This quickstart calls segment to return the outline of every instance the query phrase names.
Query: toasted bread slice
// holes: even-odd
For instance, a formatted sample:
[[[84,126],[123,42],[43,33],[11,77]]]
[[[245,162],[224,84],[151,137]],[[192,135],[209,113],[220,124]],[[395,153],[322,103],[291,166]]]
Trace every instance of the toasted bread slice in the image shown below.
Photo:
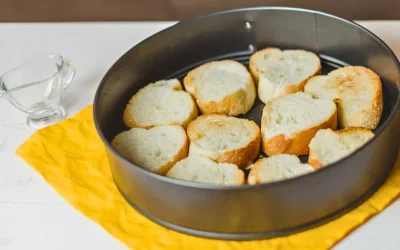
[[[129,127],[134,127],[149,128],[160,125],[179,125],[185,127],[192,120],[197,117],[198,113],[197,106],[189,93],[183,91],[181,83],[176,79],[169,80],[163,80],[149,84],[141,89],[131,98],[124,111],[123,116],[124,123]]]
[[[189,141],[185,131],[181,126],[175,125],[161,125],[150,129],[136,128],[131,128],[130,130],[122,132],[113,139],[111,144],[114,149],[125,158],[132,162],[138,166],[163,175],[178,161],[188,156]]]
[[[267,48],[257,52],[250,57],[250,70],[258,86],[258,97],[262,102],[266,103],[273,98],[297,92],[303,90],[304,86],[309,78],[320,73],[321,69],[321,63],[318,56],[311,52],[303,50],[282,50],[275,48]]]
[[[292,178],[309,173],[315,171],[313,167],[308,164],[304,164],[300,162],[299,158],[293,155],[283,154],[276,155],[266,158],[262,158],[256,161],[252,167],[249,174],[248,179],[248,184],[256,184],[261,183],[274,182]]]
[[[355,151],[362,146],[371,139],[373,138],[374,134],[371,130],[365,128],[357,127],[350,127],[337,131],[333,131],[330,129],[323,129],[319,130],[309,144],[310,152],[308,163],[317,169],[322,167],[333,163],[349,155]]]
[[[244,172],[238,168],[238,166],[233,164],[227,163],[217,163],[207,157],[198,155],[192,155],[178,162],[168,171],[167,176],[173,178],[193,182],[222,185],[235,185],[244,184],[245,181]]]
[[[218,113],[234,116],[247,113],[253,105],[256,97],[256,92],[254,83],[251,76],[246,67],[238,62],[230,60],[225,60],[221,61],[215,61],[204,64],[190,71],[184,79],[184,84],[185,88],[196,100],[196,102],[200,110],[203,114]]]
[[[341,128],[352,127],[362,127],[372,129],[377,127],[381,118],[383,106],[382,91],[382,85],[379,76],[370,69],[360,66],[347,66],[330,72],[327,76],[317,76],[310,79],[307,83],[304,91],[310,93],[316,98],[334,100],[338,103],[338,123]]]
[[[308,145],[311,140],[319,129],[328,128],[336,129],[337,123],[337,112],[335,103],[330,100],[325,100],[313,99],[311,95],[303,92],[282,96],[274,99],[267,103],[264,108],[262,116],[261,127],[263,150],[268,156],[280,154],[306,155],[309,151]]]
[[[205,156],[219,163],[231,163],[237,165],[243,169],[252,163],[254,159],[258,156],[260,144],[260,130],[256,123],[252,121],[224,115],[220,114],[209,114],[200,116],[188,125],[187,131],[190,142],[189,155],[195,154]]]

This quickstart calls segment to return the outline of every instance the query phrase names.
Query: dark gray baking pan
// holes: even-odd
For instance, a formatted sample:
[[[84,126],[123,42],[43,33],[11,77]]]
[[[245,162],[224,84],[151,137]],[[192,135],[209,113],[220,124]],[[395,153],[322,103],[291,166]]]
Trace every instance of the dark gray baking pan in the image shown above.
[[[126,200],[140,213],[157,223],[174,230],[202,237],[240,240],[275,237],[289,234],[314,227],[338,217],[354,208],[371,196],[383,183],[393,168],[399,150],[400,140],[400,86],[400,64],[389,47],[372,33],[356,24],[331,15],[310,10],[275,7],[262,7],[231,10],[208,15],[181,22],[150,37],[135,46],[118,59],[105,75],[98,88],[94,102],[94,117],[97,130],[106,147],[115,183]],[[233,59],[247,65],[249,57],[254,51],[270,46],[286,49],[305,49],[317,53],[323,61],[323,74],[343,65],[362,65],[370,68],[379,74],[383,83],[384,109],[382,118],[375,137],[355,153],[329,166],[310,174],[287,180],[268,184],[233,186],[217,186],[186,182],[161,176],[140,168],[125,159],[110,147],[110,142],[115,135],[126,129],[122,120],[122,112],[130,97],[146,84],[157,80],[177,77],[181,79],[191,69],[210,60]],[[259,101],[246,116],[258,121],[261,114],[262,105]]]

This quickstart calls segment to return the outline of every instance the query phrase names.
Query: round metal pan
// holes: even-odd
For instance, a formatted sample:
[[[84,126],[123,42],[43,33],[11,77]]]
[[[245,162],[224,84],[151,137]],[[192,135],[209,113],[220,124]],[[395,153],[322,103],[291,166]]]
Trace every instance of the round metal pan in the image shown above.
[[[181,22],[154,35],[136,45],[115,62],[99,84],[94,103],[94,118],[97,130],[106,147],[114,180],[125,199],[144,216],[166,227],[182,232],[203,237],[239,240],[274,237],[288,234],[311,228],[338,217],[359,205],[374,193],[383,183],[393,168],[400,147],[400,86],[400,64],[387,45],[370,32],[356,24],[331,15],[310,10],[274,7],[264,7],[232,10],[216,13]],[[181,79],[191,69],[205,62],[220,59],[233,59],[246,64],[253,51],[267,47],[305,49],[317,53],[323,61],[323,73],[344,65],[362,65],[370,68],[380,75],[383,85],[384,108],[382,118],[375,137],[356,152],[336,163],[310,174],[279,182],[255,185],[229,186],[218,186],[193,183],[169,178],[152,173],[129,162],[111,148],[110,142],[115,135],[126,129],[122,120],[122,112],[130,97],[146,84],[157,80],[177,77]],[[258,121],[261,114],[262,104],[258,102],[246,116]]]

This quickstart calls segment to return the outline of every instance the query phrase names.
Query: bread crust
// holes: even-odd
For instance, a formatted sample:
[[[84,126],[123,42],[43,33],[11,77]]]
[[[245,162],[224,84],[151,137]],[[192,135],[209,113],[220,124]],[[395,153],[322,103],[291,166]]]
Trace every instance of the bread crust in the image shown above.
[[[190,142],[189,154],[197,154],[205,156],[219,163],[231,163],[237,165],[240,169],[244,169],[251,164],[258,157],[260,146],[261,137],[259,128],[255,122],[250,120],[247,120],[251,125],[255,132],[255,136],[243,147],[223,152],[223,153],[216,152],[201,148],[196,142],[195,140],[201,136],[200,132],[197,131],[195,122],[199,119],[206,119],[207,117],[220,116],[228,116],[221,114],[209,114],[200,116],[195,120],[189,123],[187,130],[187,132]]]
[[[339,130],[331,129],[333,133],[340,135],[343,134],[350,134],[354,132],[363,131],[361,132],[371,133],[371,135],[374,135],[372,131],[369,129],[361,127],[349,127]],[[325,166],[321,163],[319,159],[315,156],[314,152],[310,149],[308,160],[308,164],[312,166],[313,168],[318,169],[319,169]]]
[[[277,48],[270,47],[260,50],[253,54],[250,58],[249,64],[249,68],[257,87],[259,86],[260,77],[260,73],[263,72],[261,68],[257,67],[256,62],[256,58],[266,53],[276,52],[280,51],[284,51]],[[274,93],[274,97],[295,93],[304,90],[304,87],[309,79],[314,76],[319,75],[321,72],[321,62],[315,70],[310,76],[297,83],[286,86],[282,91]],[[260,93],[260,88],[258,88],[258,96],[260,97],[264,95],[263,93]],[[310,53],[309,51],[303,50],[292,50],[295,51],[301,51],[305,52]],[[314,55],[318,60],[320,62],[320,59],[315,55]],[[267,101],[265,100],[261,100],[265,103]]]
[[[127,103],[123,112],[123,121],[125,125],[131,128],[142,128],[149,129],[156,126],[165,125],[178,125],[184,127],[182,128],[186,128],[189,122],[196,118],[198,115],[198,109],[196,104],[192,96],[190,95],[192,106],[192,110],[190,114],[187,119],[182,122],[178,121],[172,121],[161,123],[149,125],[143,125],[139,123],[135,120],[135,117],[131,115],[129,111],[131,107],[131,106],[135,105],[136,99],[145,89],[145,88],[149,86],[154,83],[150,83],[142,88],[135,94],[131,97],[128,103]],[[173,89],[171,90],[176,91],[184,91],[179,81],[178,80],[179,84],[175,85]]]
[[[190,71],[185,77],[183,81],[186,91],[190,93],[194,98],[202,114],[210,114],[217,113],[226,114],[230,116],[234,116],[247,113],[250,110],[254,103],[256,98],[256,90],[254,82],[250,74],[245,66],[238,62],[231,60],[222,60],[220,61],[214,61],[206,63]],[[197,92],[195,83],[197,74],[200,69],[221,63],[233,63],[239,65],[248,73],[248,88],[244,89],[239,89],[233,93],[224,97],[220,101],[207,100],[203,100],[199,97]]]
[[[309,148],[308,146],[311,140],[320,129],[330,128],[334,130],[337,128],[337,110],[335,110],[328,119],[314,126],[302,131],[293,134],[289,137],[287,137],[283,134],[279,134],[269,139],[265,139],[262,132],[262,142],[263,150],[266,154],[270,156],[280,154],[290,154],[298,156],[301,155],[307,155],[309,152]],[[261,131],[264,131],[266,120],[265,122],[266,117],[270,114],[270,109],[267,104],[264,109],[261,126]]]
[[[187,157],[188,155],[189,149],[189,145],[190,143],[187,135],[185,130],[181,127],[182,128],[182,132],[185,133],[185,141],[183,146],[182,147],[172,160],[166,164],[162,166],[158,169],[157,173],[161,175],[166,175],[169,170],[179,161]]]
[[[348,114],[343,113],[345,112],[342,108],[341,104],[342,98],[343,93],[345,93],[347,88],[351,88],[351,85],[344,85],[338,84],[339,88],[337,89],[338,95],[337,100],[335,101],[338,105],[338,120],[340,128],[353,127],[362,127],[370,129],[374,129],[378,126],[382,116],[383,108],[382,83],[379,76],[374,72],[372,70],[362,66],[345,66],[345,67],[335,70],[336,71],[342,70],[344,75],[349,73],[354,74],[364,74],[368,76],[373,84],[375,90],[374,95],[371,102],[361,111]],[[312,93],[312,89],[307,91],[307,85],[312,78],[306,83],[305,91]],[[326,77],[330,78],[331,71]],[[360,94],[362,94],[362,90],[359,90]]]
[[[241,185],[246,183],[244,171],[239,168],[236,165],[235,168],[235,178],[233,186],[234,185]],[[174,166],[170,168],[166,174],[166,176],[172,178],[176,178],[172,172],[176,164]],[[214,162],[214,163],[219,165],[216,167],[220,169],[222,167],[218,164],[222,164],[220,163]],[[227,185],[229,184],[223,183],[218,183],[221,185]],[[212,161],[211,158],[210,161]],[[187,158],[183,159],[184,160]],[[197,182],[200,183],[202,182]],[[203,157],[205,157],[204,155]],[[220,170],[219,172],[221,172]]]
[[[382,86],[380,78],[377,74],[370,69],[360,66],[348,66],[343,68],[346,71],[357,72],[361,72],[367,74],[371,78],[375,88],[375,94],[372,101],[370,103],[365,109],[357,113],[353,113],[345,119],[340,116],[339,120],[342,121],[341,128],[352,127],[362,127],[370,129],[375,129],[378,125],[380,121],[382,115],[383,109],[383,105]]]
[[[181,126],[177,125],[171,125],[176,128],[177,128],[184,138],[184,141],[181,148],[180,148],[172,158],[172,159],[163,165],[155,167],[154,169],[150,169],[143,166],[130,157],[129,156],[125,156],[125,158],[140,167],[149,171],[154,172],[161,175],[165,175],[169,170],[173,166],[179,161],[187,157],[188,156],[189,146],[189,139],[186,133],[186,132]],[[112,139],[111,145],[114,149],[119,143],[119,138],[123,133],[127,133],[131,130],[147,131],[145,132],[149,134],[151,129],[137,128],[131,128],[130,130],[122,132],[117,135]],[[122,151],[118,154],[123,155]],[[167,126],[169,125],[164,125]]]
[[[197,99],[197,104],[202,114],[211,114],[215,113],[226,114],[230,116],[234,116],[247,113],[251,108],[254,104],[255,98],[249,108],[245,108],[246,104],[245,102],[247,94],[245,90],[240,89],[230,95],[226,96],[219,102],[213,101],[204,101],[200,99]],[[254,84],[252,81],[251,85],[254,86]],[[254,92],[255,94],[255,87]]]
[[[260,174],[261,173],[260,168],[262,168],[264,162],[268,161],[271,158],[260,158],[254,163],[251,169],[247,179],[247,183],[251,185],[262,183],[263,183],[262,178]],[[299,158],[296,157],[297,159],[295,164],[306,165],[308,164],[302,164]],[[312,169],[309,165],[310,170]],[[278,181],[280,180],[275,180]],[[292,156],[294,157],[296,156]]]
[[[238,172],[238,176],[237,183],[240,184],[246,184],[246,182],[245,175],[243,170],[239,168],[239,169],[237,170],[241,172]]]
[[[251,185],[257,184],[261,183],[261,179],[259,174],[259,170],[261,163],[261,159],[263,158],[260,158],[254,163],[250,171],[247,179],[247,183]]]
[[[312,159],[311,156],[312,158],[312,154],[310,153],[308,161],[308,164],[312,166],[313,168],[318,169],[322,168],[323,166],[321,162],[316,159]]]
[[[272,47],[268,47],[257,51],[250,57],[249,62],[249,69],[256,85],[257,87],[258,85],[259,79],[259,75],[261,71],[261,69],[256,66],[256,58],[260,56],[265,53],[269,53],[268,54],[275,51],[281,51],[280,49]]]

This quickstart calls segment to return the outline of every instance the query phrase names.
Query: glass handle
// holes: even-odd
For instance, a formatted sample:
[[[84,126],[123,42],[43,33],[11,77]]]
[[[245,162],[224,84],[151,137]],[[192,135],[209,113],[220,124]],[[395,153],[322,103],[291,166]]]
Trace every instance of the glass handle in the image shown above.
[[[2,77],[0,77],[0,97],[4,97],[2,96],[7,92],[3,89],[4,87],[4,85]]]
[[[67,88],[72,82],[74,78],[76,71],[76,69],[72,67],[68,61],[65,61],[65,69],[63,83],[64,88]]]

